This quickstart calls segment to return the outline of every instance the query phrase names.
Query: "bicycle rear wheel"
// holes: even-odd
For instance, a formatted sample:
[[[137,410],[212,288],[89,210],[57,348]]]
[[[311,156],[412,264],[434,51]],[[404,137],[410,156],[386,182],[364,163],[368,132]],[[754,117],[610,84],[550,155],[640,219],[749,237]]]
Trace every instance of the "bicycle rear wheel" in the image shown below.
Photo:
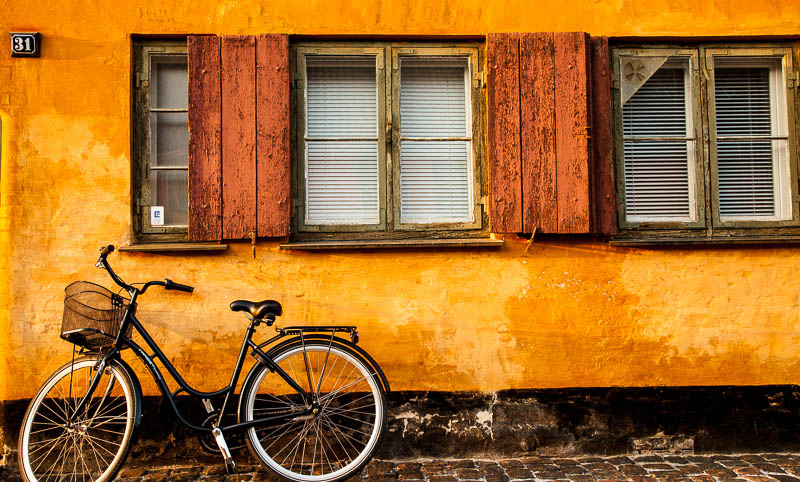
[[[26,480],[93,480],[104,481],[113,479],[125,461],[132,445],[137,424],[138,405],[137,392],[131,375],[124,366],[112,361],[105,369],[96,388],[85,407],[74,416],[72,424],[68,420],[70,414],[74,414],[76,406],[88,391],[93,376],[97,373],[94,368],[97,363],[97,358],[81,358],[60,368],[50,377],[32,400],[24,417],[19,439],[18,458],[21,473]]]
[[[355,474],[370,460],[385,430],[386,422],[386,398],[377,375],[369,363],[352,350],[341,344],[330,345],[327,341],[307,340],[304,344],[299,341],[289,345],[273,356],[273,360],[298,384],[314,396],[314,407],[307,405],[297,393],[278,375],[273,373],[264,365],[258,365],[251,381],[242,393],[242,417],[244,421],[316,407],[317,413],[263,426],[257,426],[247,430],[247,442],[254,455],[271,471],[283,478],[294,481],[317,482],[342,480]]]

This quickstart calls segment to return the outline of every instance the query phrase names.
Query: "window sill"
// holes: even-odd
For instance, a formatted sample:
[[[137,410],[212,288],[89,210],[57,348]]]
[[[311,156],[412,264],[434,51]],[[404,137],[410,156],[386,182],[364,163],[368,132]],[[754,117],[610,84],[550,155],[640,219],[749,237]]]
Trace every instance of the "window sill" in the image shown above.
[[[314,241],[292,242],[281,244],[279,249],[288,250],[335,250],[358,249],[373,249],[436,248],[496,248],[503,245],[504,241],[488,238],[455,238],[451,239],[411,239],[389,240],[364,240],[342,241]]]
[[[679,246],[708,246],[753,245],[800,245],[800,236],[794,235],[792,236],[744,236],[732,237],[728,236],[710,237],[671,237],[649,238],[629,238],[621,237],[613,238],[607,243],[611,246],[624,247],[638,247]]]
[[[127,246],[123,246],[117,249],[122,252],[214,252],[227,250],[228,244],[212,243],[150,243],[148,244],[132,244]]]

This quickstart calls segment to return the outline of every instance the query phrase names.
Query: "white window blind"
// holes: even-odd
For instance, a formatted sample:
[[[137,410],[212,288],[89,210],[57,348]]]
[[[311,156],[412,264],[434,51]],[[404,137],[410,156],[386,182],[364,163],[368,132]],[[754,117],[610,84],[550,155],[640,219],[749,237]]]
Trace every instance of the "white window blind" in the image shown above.
[[[376,63],[374,58],[331,57],[308,57],[306,65],[307,90],[306,95],[306,224],[377,224],[379,220],[379,180],[378,157]]]
[[[780,79],[780,70],[775,63],[766,58],[762,64],[742,64],[742,59],[728,61],[718,61],[714,71],[715,81],[715,91],[717,166],[719,193],[719,212],[721,220],[776,219],[786,219],[790,209],[787,202],[789,189],[782,180],[788,179],[788,169],[785,165],[787,139],[778,132],[780,123],[777,117],[785,114],[785,109],[779,109],[772,83]]]
[[[472,222],[472,211],[470,207],[472,197],[471,118],[469,92],[467,88],[468,66],[466,59],[417,58],[401,60],[400,112],[401,116],[401,136],[400,151],[401,173],[401,223]]]
[[[694,147],[693,130],[687,68],[688,62],[669,61],[657,70],[630,98],[623,106],[624,170],[626,216],[629,221],[693,221],[695,216],[693,157]]]

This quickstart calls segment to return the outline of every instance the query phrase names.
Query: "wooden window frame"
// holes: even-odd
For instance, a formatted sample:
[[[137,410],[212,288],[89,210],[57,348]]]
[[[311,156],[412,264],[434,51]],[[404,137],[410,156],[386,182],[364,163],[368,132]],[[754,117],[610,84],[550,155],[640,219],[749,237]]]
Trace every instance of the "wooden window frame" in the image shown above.
[[[133,46],[133,106],[133,127],[132,148],[133,152],[132,173],[132,212],[134,243],[143,243],[181,242],[188,240],[188,226],[151,226],[149,213],[150,193],[149,169],[151,160],[149,147],[151,135],[149,123],[151,83],[150,60],[152,56],[171,55],[188,57],[188,49],[186,39],[180,40],[135,40]]]
[[[792,45],[771,43],[741,43],[732,42],[689,45],[619,45],[611,49],[615,146],[615,167],[617,175],[617,208],[620,233],[617,239],[641,238],[652,239],[665,238],[672,242],[681,238],[760,238],[772,236],[800,236],[800,207],[798,203],[798,163],[800,159],[797,142],[798,136],[796,118],[797,75],[794,63],[795,50]],[[620,57],[642,54],[653,56],[656,52],[670,56],[692,56],[691,72],[695,135],[697,142],[695,151],[696,159],[695,183],[698,207],[698,219],[697,223],[669,222],[632,222],[627,218],[625,207],[624,153],[620,84]],[[717,167],[713,58],[722,55],[729,57],[782,58],[787,120],[787,150],[789,162],[792,220],[721,220],[719,213],[719,195],[716,171]]]
[[[294,212],[292,240],[363,240],[374,239],[487,237],[488,233],[488,214],[484,208],[487,185],[485,146],[486,130],[484,124],[485,100],[482,77],[485,60],[484,44],[475,42],[457,43],[388,42],[299,42],[291,46],[290,60],[293,77],[292,108],[292,137],[295,141],[292,154]],[[310,225],[305,222],[306,195],[305,191],[306,147],[305,129],[306,57],[315,56],[376,56],[378,103],[379,223],[372,225]],[[400,223],[400,123],[392,120],[400,118],[400,60],[405,57],[459,57],[468,59],[469,77],[468,90],[471,100],[468,105],[471,117],[471,185],[473,217],[471,222],[451,223]]]

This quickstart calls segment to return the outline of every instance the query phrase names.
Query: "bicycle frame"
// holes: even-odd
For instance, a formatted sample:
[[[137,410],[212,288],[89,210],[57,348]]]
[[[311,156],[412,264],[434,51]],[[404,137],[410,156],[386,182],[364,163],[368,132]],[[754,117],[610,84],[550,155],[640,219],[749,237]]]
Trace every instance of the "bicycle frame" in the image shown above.
[[[77,405],[73,413],[78,413],[92,396],[104,369],[109,360],[120,356],[121,348],[130,347],[134,353],[148,368],[164,398],[168,400],[176,416],[181,423],[194,430],[210,433],[217,426],[223,433],[311,414],[312,395],[300,386],[279,366],[260,349],[265,346],[285,336],[283,332],[260,344],[253,343],[252,337],[260,321],[250,318],[250,324],[245,334],[229,384],[220,390],[209,392],[205,392],[194,389],[187,383],[150,335],[135,315],[136,303],[140,290],[132,287],[129,291],[131,298],[112,349],[98,363],[97,372],[91,382],[87,393]],[[308,408],[287,413],[224,426],[223,418],[240,376],[248,349],[253,349],[259,361],[265,363],[302,397]],[[185,392],[193,397],[207,399],[224,395],[224,400],[214,427],[205,427],[192,424],[182,416],[175,402],[175,397],[181,392]],[[158,366],[154,363],[156,359],[160,360],[171,377],[180,387],[174,392],[170,392],[165,378]],[[125,335],[130,325],[137,332],[154,355],[149,355],[141,346]],[[348,327],[333,327],[345,331]]]

